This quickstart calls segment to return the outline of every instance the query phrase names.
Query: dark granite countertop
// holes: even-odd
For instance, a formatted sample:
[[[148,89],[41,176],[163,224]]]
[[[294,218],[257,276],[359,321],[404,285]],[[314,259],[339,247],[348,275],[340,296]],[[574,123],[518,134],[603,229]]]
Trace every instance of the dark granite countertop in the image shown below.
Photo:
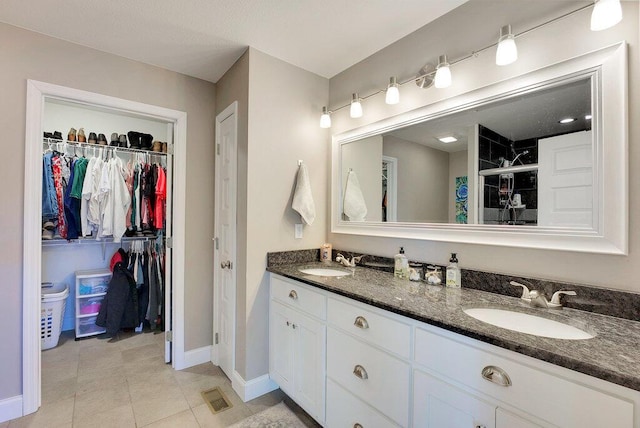
[[[506,349],[636,390],[640,392],[640,322],[566,308],[558,310],[532,308],[520,299],[473,289],[454,289],[394,278],[392,274],[362,267],[346,268],[335,262],[328,263],[309,263],[269,266],[268,271],[392,312]],[[571,340],[546,338],[513,331],[494,326],[475,319],[463,312],[464,308],[494,306],[537,315],[561,321],[573,325],[596,335],[593,339]],[[352,275],[341,277],[325,277],[303,274],[298,270],[313,267],[327,267],[352,271]]]

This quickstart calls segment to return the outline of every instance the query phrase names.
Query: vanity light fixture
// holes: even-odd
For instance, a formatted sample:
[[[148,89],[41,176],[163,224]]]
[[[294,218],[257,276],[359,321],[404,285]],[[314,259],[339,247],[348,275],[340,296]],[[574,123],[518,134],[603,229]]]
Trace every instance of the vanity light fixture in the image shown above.
[[[500,35],[496,52],[496,64],[500,66],[508,65],[516,61],[518,57],[517,47],[515,42],[515,38],[511,30],[511,25],[505,25],[500,30]]]
[[[327,108],[326,106],[322,108],[322,114],[320,120],[320,127],[325,129],[331,127],[331,120],[330,113]]]
[[[513,63],[518,57],[515,38],[526,34],[589,8],[593,8],[591,19],[591,29],[596,31],[608,28],[618,23],[622,18],[620,0],[595,0],[595,2],[583,5],[574,10],[552,18],[547,21],[513,35],[510,24],[503,26],[500,30],[500,37],[498,41],[475,50],[468,54],[449,63],[446,55],[441,55],[435,70],[432,65],[428,64],[423,67],[415,77],[399,82],[396,77],[391,77],[390,82],[386,88],[378,89],[362,98],[356,93],[352,94],[351,102],[334,108],[330,110],[323,109],[320,125],[323,129],[331,126],[331,114],[350,106],[350,116],[355,119],[363,116],[362,100],[384,93],[386,104],[397,104],[399,100],[399,87],[410,82],[415,82],[418,87],[425,89],[433,85],[437,88],[446,88],[452,84],[452,79],[450,67],[464,61],[477,57],[479,53],[492,49],[497,46],[496,55],[496,65],[505,65]],[[560,123],[569,123],[577,119],[571,117],[570,121]],[[591,118],[585,117],[585,121]]]
[[[593,11],[592,11],[590,27],[592,31],[601,31],[613,27],[622,20],[622,12],[620,0],[596,0]]]
[[[558,121],[561,124],[568,124],[573,122],[577,120],[576,118],[568,117],[569,118],[564,118]]]
[[[440,55],[439,57],[438,66],[436,67],[435,82],[435,88],[446,88],[450,86],[452,82],[451,71],[447,59],[447,55]]]
[[[390,82],[388,86],[386,91],[385,102],[390,105],[398,104],[400,99],[399,90],[397,81],[396,77],[391,77]]]
[[[363,116],[363,111],[361,103],[361,100],[356,92],[352,94],[352,99],[350,107],[350,117],[353,118],[359,118]]]
[[[457,138],[456,138],[452,136],[445,136],[437,139],[443,143],[450,143],[458,141]]]

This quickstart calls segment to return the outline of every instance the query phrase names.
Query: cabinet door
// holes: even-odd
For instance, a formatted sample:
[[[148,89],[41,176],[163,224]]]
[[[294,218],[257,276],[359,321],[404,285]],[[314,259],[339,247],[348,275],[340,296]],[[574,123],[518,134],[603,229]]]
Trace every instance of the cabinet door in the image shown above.
[[[295,350],[294,355],[295,365],[294,380],[296,392],[295,397],[297,402],[315,418],[320,421],[324,421],[324,408],[325,372],[324,368],[326,327],[321,323],[294,311],[292,328],[295,336]]]
[[[414,427],[429,428],[496,428],[495,421],[496,406],[490,404],[470,394],[421,371],[414,370],[414,401],[413,405]]]
[[[541,428],[541,426],[533,423],[509,412],[501,408],[497,408],[496,413],[496,428]]]
[[[290,314],[291,310],[276,301],[271,300],[270,314],[269,345],[270,376],[280,387],[285,392],[294,397],[294,331],[291,327],[293,323]]]

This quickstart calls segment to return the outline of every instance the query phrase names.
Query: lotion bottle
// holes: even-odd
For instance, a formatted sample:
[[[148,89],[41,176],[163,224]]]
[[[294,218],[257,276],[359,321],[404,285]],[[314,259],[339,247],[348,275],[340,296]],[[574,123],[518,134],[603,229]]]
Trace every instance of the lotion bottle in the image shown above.
[[[400,253],[394,256],[394,276],[398,278],[407,279],[409,278],[409,266],[407,257],[404,255],[404,251],[403,247],[400,247]]]
[[[450,262],[446,269],[446,287],[455,288],[461,288],[461,273],[456,255],[456,252],[451,254]]]

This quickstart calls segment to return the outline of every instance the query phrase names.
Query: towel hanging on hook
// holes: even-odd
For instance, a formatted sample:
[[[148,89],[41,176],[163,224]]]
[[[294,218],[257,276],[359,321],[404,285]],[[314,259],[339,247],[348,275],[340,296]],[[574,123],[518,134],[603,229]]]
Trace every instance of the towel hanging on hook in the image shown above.
[[[299,165],[292,204],[292,208],[299,213],[306,224],[311,225],[315,219],[316,212],[311,190],[310,182],[306,165],[302,161],[298,161],[298,165]]]

